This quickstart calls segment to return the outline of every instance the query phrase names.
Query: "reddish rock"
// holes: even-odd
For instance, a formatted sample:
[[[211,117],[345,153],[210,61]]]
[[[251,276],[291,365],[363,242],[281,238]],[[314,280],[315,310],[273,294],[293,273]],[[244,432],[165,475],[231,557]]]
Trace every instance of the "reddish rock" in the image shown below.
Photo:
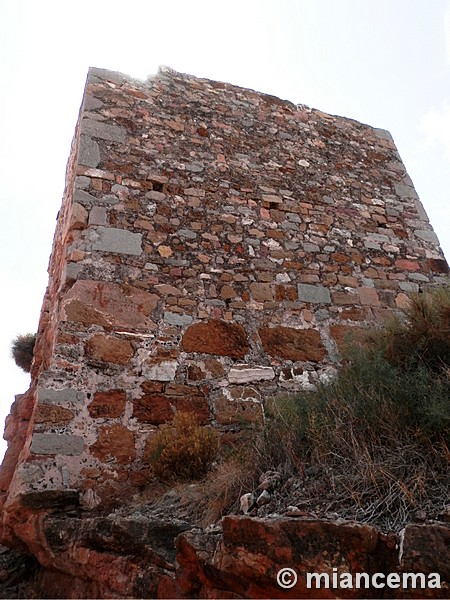
[[[89,280],[80,280],[75,282],[63,300],[65,319],[87,324],[99,324],[106,327],[119,327],[150,330],[154,328],[154,324],[150,317],[160,298],[157,294],[152,294],[130,285],[120,285],[113,283]]]
[[[186,331],[182,339],[182,347],[187,352],[193,352],[210,354],[240,359],[244,358],[249,349],[246,331],[242,325],[218,320],[211,320],[206,322],[200,322],[190,326]]]
[[[436,273],[443,274],[449,274],[450,270],[449,266],[446,260],[445,259],[441,259],[430,258],[428,261],[431,271]]]
[[[222,521],[223,533],[206,535],[195,531],[182,534],[177,540],[177,564],[176,582],[179,596],[213,598],[361,598],[361,590],[344,588],[332,589],[307,587],[306,573],[327,573],[331,576],[334,568],[340,573],[367,573],[395,571],[396,552],[383,543],[376,529],[370,526],[353,523],[336,523],[313,519],[274,518],[260,519],[248,517],[227,516]],[[291,589],[282,589],[277,583],[276,574],[287,566],[295,571],[298,577],[297,583]],[[379,597],[379,590],[371,588],[364,590],[364,597]]]
[[[198,387],[180,384],[171,383],[166,386],[166,393],[169,400],[178,412],[189,412],[193,413],[197,416],[199,423],[206,424],[210,418],[210,410],[208,401],[203,390]]]
[[[320,337],[320,333],[314,329],[296,329],[280,326],[270,328],[263,328],[259,329],[259,334],[264,350],[269,355],[288,360],[297,361],[312,361],[316,362],[321,360],[326,356],[326,351]]]
[[[450,524],[446,523],[427,523],[425,524],[410,524],[406,526],[403,535],[403,550],[401,558],[401,570],[405,572],[411,572],[428,574],[431,573],[439,573],[442,579],[450,584],[450,562],[449,558],[450,538]],[[443,591],[445,595],[445,589]]]
[[[399,259],[395,261],[395,265],[398,269],[402,270],[413,271],[420,271],[420,266],[418,262],[416,261],[409,260],[405,259]]]
[[[148,380],[149,381],[144,381],[141,385],[141,389],[146,393],[157,393],[162,392],[163,388],[163,383],[158,381],[154,381]]]
[[[174,412],[166,395],[159,393],[151,393],[134,400],[133,405],[133,416],[141,422],[149,423],[155,425],[159,425],[172,420]]]
[[[107,425],[99,428],[97,440],[90,448],[91,453],[102,462],[107,462],[109,457],[113,457],[119,464],[127,464],[134,461],[136,457],[136,453],[134,435],[129,429],[122,425]]]
[[[129,362],[133,355],[133,348],[131,344],[128,340],[120,339],[114,337],[101,334],[95,334],[86,342],[86,350],[87,356],[91,359],[123,365]]]
[[[72,411],[66,408],[60,406],[49,404],[40,403],[37,407],[34,417],[34,421],[37,423],[69,423],[73,419],[74,415]]]
[[[358,290],[361,305],[374,306],[379,306],[381,305],[379,297],[376,290],[374,288],[364,287],[360,287]]]
[[[96,418],[104,417],[113,418],[117,418],[123,415],[126,401],[126,391],[117,389],[101,392],[96,392],[92,401],[88,406],[88,410],[91,417]]]
[[[232,386],[219,391],[214,401],[214,417],[217,423],[221,425],[232,425],[247,426],[251,424],[255,424],[262,425],[264,418],[261,400],[261,396],[257,390],[248,386]]]
[[[359,345],[364,344],[367,340],[368,330],[361,327],[344,325],[342,324],[330,325],[330,333],[337,345],[340,352],[344,352],[354,345]]]

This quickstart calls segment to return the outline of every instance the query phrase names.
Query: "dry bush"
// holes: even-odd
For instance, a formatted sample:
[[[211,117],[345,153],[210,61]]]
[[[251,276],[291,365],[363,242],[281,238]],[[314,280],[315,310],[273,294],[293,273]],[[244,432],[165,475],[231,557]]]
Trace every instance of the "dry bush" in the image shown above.
[[[429,289],[412,297],[408,308],[404,312],[406,317],[401,321],[394,321],[384,333],[385,354],[388,361],[404,368],[415,368],[419,365],[424,365],[435,373],[450,365],[450,287],[441,287],[439,288]]]
[[[186,481],[199,479],[205,475],[216,457],[218,450],[218,433],[210,428],[199,425],[196,417],[193,413],[185,412],[177,412],[171,424],[163,425],[159,431],[152,436],[147,447],[145,457],[149,462],[155,476],[164,481]]]
[[[36,335],[30,333],[23,335],[19,335],[12,341],[11,350],[12,356],[17,366],[18,366],[27,373],[30,373],[33,356],[34,348],[36,340]]]

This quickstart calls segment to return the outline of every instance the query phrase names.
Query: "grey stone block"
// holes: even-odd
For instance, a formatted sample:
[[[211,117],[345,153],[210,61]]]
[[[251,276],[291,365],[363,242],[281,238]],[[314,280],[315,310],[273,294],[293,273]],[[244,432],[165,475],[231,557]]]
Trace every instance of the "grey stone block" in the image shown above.
[[[331,299],[329,291],[327,288],[320,286],[305,284],[297,284],[298,292],[298,296],[299,300],[303,302],[314,303],[331,303]]]
[[[93,247],[94,250],[123,254],[138,255],[142,254],[142,233],[134,233],[124,229],[101,227],[97,228],[98,239],[94,242]]]
[[[439,241],[437,235],[433,232],[435,231],[427,230],[415,230],[414,232],[416,236],[425,241],[433,243],[437,245],[439,245]]]
[[[89,79],[100,80],[105,80],[120,85],[125,79],[125,75],[119,72],[114,71],[110,71],[106,69],[91,67],[89,70]]]
[[[98,206],[93,206],[89,214],[89,225],[100,225],[104,226],[107,222],[107,217],[106,208]]]
[[[67,434],[33,433],[30,451],[35,454],[54,455],[61,455],[72,456],[81,454],[84,446],[84,440],[81,436],[69,435]]]
[[[401,197],[405,197],[417,200],[419,199],[417,194],[414,188],[408,185],[407,185],[400,183],[394,183],[394,186],[396,194]]]
[[[75,189],[74,191],[73,200],[85,206],[89,207],[93,204],[97,203],[98,202],[97,198],[96,198],[88,193],[80,189]]]
[[[100,162],[100,152],[98,144],[93,140],[89,137],[85,135],[81,135],[80,138],[78,154],[78,163],[81,165],[91,167],[97,167]]]
[[[38,401],[45,403],[61,404],[68,403],[76,403],[82,401],[84,398],[84,394],[76,389],[70,388],[66,388],[58,390],[50,388],[38,387]]]
[[[177,231],[177,234],[181,237],[187,238],[189,239],[193,239],[197,238],[197,233],[194,232],[194,231],[187,229],[181,229]]]
[[[93,111],[98,109],[102,107],[103,106],[103,102],[102,102],[98,99],[88,94],[85,95],[84,106],[84,110],[87,111]]]
[[[399,286],[402,291],[409,292],[418,292],[419,290],[419,284],[404,281],[400,281],[402,282],[399,282]]]
[[[77,176],[75,179],[75,187],[81,189],[89,189],[91,183],[91,179],[89,177],[83,176]]]
[[[418,197],[414,201],[415,207],[419,217],[421,221],[429,222],[429,219],[427,214],[424,208],[422,203]]]
[[[123,127],[93,120],[86,118],[84,118],[82,122],[81,131],[83,134],[108,141],[124,143],[126,138],[126,131]]]
[[[164,322],[170,325],[179,326],[185,326],[190,324],[193,322],[193,318],[190,315],[180,314],[169,312],[164,312]]]
[[[429,278],[426,276],[420,273],[411,273],[408,275],[409,279],[411,279],[417,281],[425,282],[429,282]]]
[[[393,142],[393,138],[390,132],[387,130],[380,128],[374,128],[374,133],[378,138],[386,140]]]

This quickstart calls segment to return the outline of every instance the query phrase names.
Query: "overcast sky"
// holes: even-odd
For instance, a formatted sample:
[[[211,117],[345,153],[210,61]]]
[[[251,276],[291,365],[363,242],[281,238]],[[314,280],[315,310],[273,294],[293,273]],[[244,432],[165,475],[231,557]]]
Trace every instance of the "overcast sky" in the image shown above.
[[[1,378],[0,423],[4,420],[15,394],[26,391],[30,378],[18,369],[10,357],[10,341],[19,333],[36,332],[41,304],[47,282],[47,268],[57,214],[64,189],[65,167],[89,66],[104,67],[144,79],[161,65],[202,77],[230,82],[390,130],[446,254],[450,258],[450,0],[229,0],[225,2],[192,0],[88,0],[0,0],[0,220],[2,245],[0,255],[1,298],[0,359]],[[6,446],[0,443],[0,457]]]

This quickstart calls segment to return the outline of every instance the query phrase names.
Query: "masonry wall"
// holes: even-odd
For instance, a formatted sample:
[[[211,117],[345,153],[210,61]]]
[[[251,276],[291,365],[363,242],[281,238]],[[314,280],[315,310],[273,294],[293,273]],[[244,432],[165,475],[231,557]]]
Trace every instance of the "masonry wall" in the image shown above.
[[[6,505],[11,511],[18,497],[61,490],[80,492],[83,508],[103,506],[142,486],[148,479],[146,444],[151,435],[177,411],[193,411],[202,423],[211,423],[231,438],[264,418],[264,399],[310,386],[333,375],[346,334],[378,322],[407,303],[407,295],[425,285],[444,283],[448,269],[436,237],[388,132],[249,90],[164,70],[144,83],[114,72],[90,69],[67,175],[67,185],[56,233],[33,370],[33,383],[21,415],[27,431],[11,453],[7,468],[9,495]]]

